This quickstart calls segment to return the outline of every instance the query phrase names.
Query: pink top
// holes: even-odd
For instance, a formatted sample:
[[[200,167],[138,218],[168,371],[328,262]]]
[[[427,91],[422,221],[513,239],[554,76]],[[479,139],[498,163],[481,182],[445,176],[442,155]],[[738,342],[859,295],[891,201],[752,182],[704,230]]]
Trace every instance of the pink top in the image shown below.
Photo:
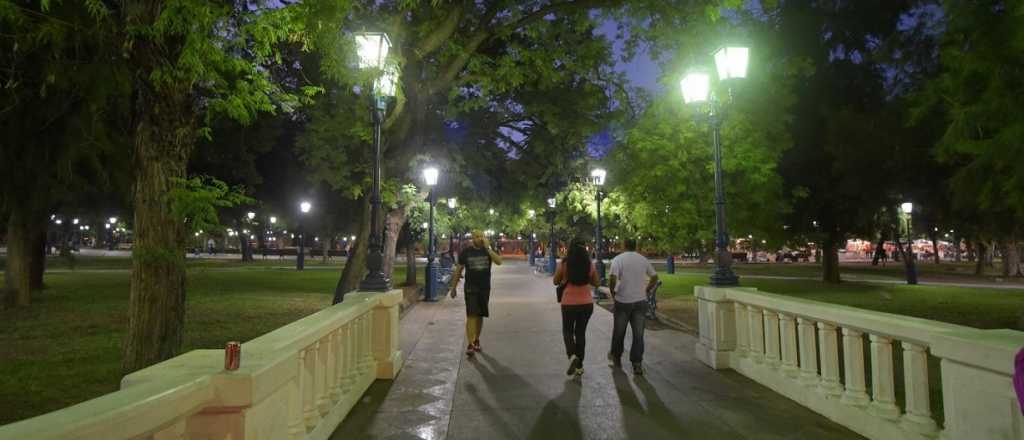
[[[575,285],[568,282],[564,291],[561,303],[563,305],[580,305],[593,303],[591,286],[589,283],[584,285]],[[561,262],[559,269],[563,275],[563,277],[567,277],[565,263]],[[591,263],[590,274],[591,279],[596,275],[596,267]]]

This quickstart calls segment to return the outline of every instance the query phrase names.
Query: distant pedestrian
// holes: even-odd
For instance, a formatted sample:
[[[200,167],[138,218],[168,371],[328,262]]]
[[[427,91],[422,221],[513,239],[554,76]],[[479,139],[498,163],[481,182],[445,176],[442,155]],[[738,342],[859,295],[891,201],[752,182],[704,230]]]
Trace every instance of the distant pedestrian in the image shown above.
[[[613,301],[614,325],[610,352],[608,356],[611,366],[621,367],[621,357],[623,353],[626,328],[628,323],[632,333],[632,343],[630,351],[630,358],[635,376],[644,374],[642,365],[644,349],[644,337],[647,291],[654,287],[658,279],[657,275],[647,258],[636,252],[637,245],[635,239],[625,239],[625,252],[615,257],[611,263],[609,287]]]
[[[207,248],[209,255],[213,255],[215,252],[215,243],[214,241],[211,237],[207,242]]]
[[[466,282],[464,290],[467,320],[466,318],[467,355],[472,356],[476,353],[481,351],[480,336],[482,332],[483,318],[488,317],[489,313],[488,305],[491,285],[491,264],[502,265],[502,257],[491,249],[490,244],[482,231],[476,230],[471,233],[471,246],[460,251],[450,287],[450,297],[455,298],[459,281],[464,269],[466,276]]]
[[[568,251],[568,255],[562,260],[554,275],[553,282],[556,286],[566,284],[561,299],[561,305],[563,337],[569,364],[566,374],[580,376],[584,373],[583,364],[586,341],[586,328],[594,310],[591,287],[599,287],[599,278],[595,267],[588,255],[585,244],[582,240],[577,239],[572,241]]]

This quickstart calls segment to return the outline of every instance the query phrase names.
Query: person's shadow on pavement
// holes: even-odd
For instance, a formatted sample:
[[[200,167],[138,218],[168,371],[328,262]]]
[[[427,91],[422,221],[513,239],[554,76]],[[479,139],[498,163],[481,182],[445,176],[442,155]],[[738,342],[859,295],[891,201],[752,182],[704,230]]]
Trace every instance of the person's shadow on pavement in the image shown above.
[[[611,373],[623,412],[622,413],[623,428],[630,438],[684,438],[687,432],[674,414],[670,411],[658,394],[657,389],[642,376],[635,376],[631,384],[626,372],[616,369]],[[633,385],[640,391],[641,395],[636,395],[633,389]],[[642,395],[643,401],[639,400]]]

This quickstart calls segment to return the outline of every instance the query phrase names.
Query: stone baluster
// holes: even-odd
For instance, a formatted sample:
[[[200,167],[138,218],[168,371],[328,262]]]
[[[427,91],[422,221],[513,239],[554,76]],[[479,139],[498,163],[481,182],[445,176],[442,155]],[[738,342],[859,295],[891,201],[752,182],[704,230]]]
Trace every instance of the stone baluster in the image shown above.
[[[763,310],[765,350],[765,360],[768,365],[774,368],[779,366],[780,362],[779,343],[780,343],[779,332],[779,326],[778,313],[767,310]]]
[[[349,321],[343,326],[345,346],[344,348],[343,385],[343,393],[350,393],[355,380],[355,375],[356,371],[354,362],[356,349],[356,343],[354,327],[354,321]]]
[[[782,371],[789,377],[796,378],[799,372],[797,365],[798,360],[797,356],[797,338],[795,322],[793,316],[782,313],[778,313],[778,317],[780,324],[780,344],[782,359]]]
[[[373,357],[372,332],[372,312],[369,311],[363,315],[363,324],[364,334],[363,338],[364,346],[362,362],[364,372],[372,373],[371,371],[374,361]]]
[[[905,389],[906,395],[906,413],[903,417],[902,425],[906,430],[925,435],[934,435],[938,430],[937,425],[931,416],[928,381],[928,361],[926,347],[905,341],[900,341],[903,349]]]
[[[316,398],[315,391],[316,363],[317,351],[319,343],[315,342],[312,346],[307,348],[302,351],[304,359],[302,373],[303,416],[307,431],[313,430],[319,421],[319,417],[315,408]]]
[[[304,439],[306,433],[305,428],[303,408],[304,408],[304,398],[303,394],[304,386],[303,381],[305,374],[305,350],[299,350],[297,358],[296,376],[288,383],[289,395],[288,418],[288,429],[290,440]]]
[[[329,338],[329,334],[325,337],[320,339],[317,343],[316,393],[317,400],[316,407],[319,413],[320,417],[326,416],[331,408],[329,394],[331,385],[329,381],[330,377],[329,371],[331,354],[330,353],[331,344]]]
[[[880,417],[891,420],[898,420],[901,412],[895,403],[893,357],[891,339],[882,335],[869,334],[870,339],[872,380],[872,395],[873,399],[870,408],[871,412]]]
[[[747,305],[748,317],[748,323],[750,334],[749,345],[750,343],[750,352],[754,361],[757,363],[763,362],[765,352],[764,331],[762,314],[761,310],[751,305]]]
[[[734,316],[736,328],[736,353],[742,357],[747,357],[749,350],[749,334],[748,325],[746,317],[746,307],[742,304],[736,303],[734,306]]]
[[[863,333],[854,329],[844,327],[842,330],[843,336],[845,388],[841,401],[849,405],[862,406],[868,404],[870,400],[866,390],[865,365],[863,343]]]
[[[344,353],[345,347],[343,335],[343,327],[340,327],[331,333],[332,342],[333,368],[331,373],[332,381],[332,386],[330,394],[331,400],[335,403],[339,401],[343,392],[344,358]]]
[[[799,345],[800,373],[800,382],[807,386],[813,387],[818,385],[820,378],[818,374],[818,364],[815,333],[815,326],[814,322],[798,316],[797,320]]]
[[[839,381],[839,361],[838,344],[836,327],[831,324],[823,322],[818,322],[817,324],[819,335],[818,339],[819,345],[819,351],[821,358],[821,381],[818,389],[824,394],[834,396],[839,396],[842,392],[842,387]]]

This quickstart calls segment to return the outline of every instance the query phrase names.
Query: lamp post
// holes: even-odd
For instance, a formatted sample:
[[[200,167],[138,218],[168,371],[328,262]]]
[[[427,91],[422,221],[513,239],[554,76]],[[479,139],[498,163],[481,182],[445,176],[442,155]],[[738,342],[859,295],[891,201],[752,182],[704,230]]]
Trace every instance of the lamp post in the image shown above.
[[[596,187],[596,212],[597,216],[596,233],[596,246],[595,250],[596,260],[596,269],[600,280],[600,284],[604,285],[606,277],[605,274],[605,266],[603,260],[604,253],[603,252],[602,226],[601,205],[604,195],[602,189],[605,181],[606,173],[606,169],[598,168],[591,171],[591,179]],[[595,296],[604,297],[604,294],[594,288]]]
[[[450,228],[449,237],[449,255],[452,260],[453,265],[455,261],[454,241],[456,233],[454,222],[455,210],[457,206],[457,201],[455,197],[447,199],[447,205],[451,211],[449,224]]]
[[[531,227],[528,238],[528,263],[531,267],[535,264],[534,245],[534,241],[535,235],[532,228],[532,223],[535,217],[536,212],[531,208],[528,212],[528,217],[530,220]]]
[[[908,285],[917,285],[918,283],[913,247],[912,228],[912,221],[913,203],[909,202],[905,202],[901,204],[901,212],[905,215],[906,219],[907,248],[908,250],[905,254],[905,272]]]
[[[555,226],[556,210],[555,212],[556,204],[556,199],[553,197],[547,200],[549,209],[547,213],[547,217],[550,227],[549,235],[548,258],[548,263],[547,268],[549,273],[554,274],[557,264],[557,253],[555,235]]]
[[[299,244],[296,265],[296,270],[304,270],[304,258],[305,254],[304,243],[304,228],[301,222],[303,217],[311,211],[311,203],[307,201],[302,201],[300,204],[300,210],[301,214],[300,218],[300,222],[298,226],[299,232],[298,238]]]
[[[394,95],[397,79],[397,70],[386,68],[385,63],[390,47],[390,40],[386,34],[377,32],[366,32],[355,35],[360,68],[368,68],[381,71],[382,75],[371,84],[369,96],[371,100],[371,114],[374,128],[373,133],[374,152],[373,185],[371,195],[371,229],[368,246],[368,254],[366,260],[367,275],[360,283],[359,289],[363,291],[388,291],[391,287],[390,276],[383,273],[384,245],[383,233],[380,220],[382,216],[381,197],[381,126],[387,106],[387,98]]]
[[[716,269],[709,279],[712,286],[734,286],[739,284],[739,279],[732,269],[732,257],[728,247],[729,239],[725,217],[725,195],[722,175],[720,130],[724,117],[719,99],[711,92],[709,73],[695,71],[686,75],[680,83],[685,104],[707,104],[706,110],[709,121],[713,130],[715,187],[716,237]],[[715,52],[714,57],[719,80],[723,82],[733,79],[741,79],[746,77],[749,49],[745,47],[724,47]],[[731,99],[731,87],[728,95]]]
[[[434,167],[428,167],[423,172],[424,181],[428,187],[428,199],[429,209],[427,234],[428,232],[427,259],[427,264],[425,268],[425,300],[430,302],[437,301],[437,294],[436,277],[437,269],[435,259],[436,255],[434,233],[434,213],[435,193],[434,189],[437,183],[439,175],[438,169]]]

